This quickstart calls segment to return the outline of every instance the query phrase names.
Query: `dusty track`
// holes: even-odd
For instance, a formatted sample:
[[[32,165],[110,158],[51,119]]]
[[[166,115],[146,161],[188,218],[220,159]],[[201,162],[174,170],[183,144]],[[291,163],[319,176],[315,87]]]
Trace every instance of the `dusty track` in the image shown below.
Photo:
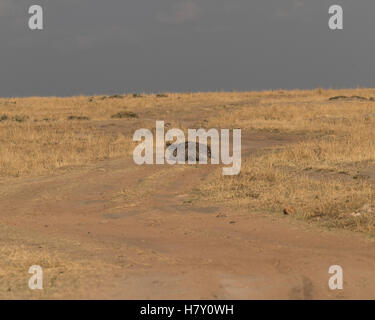
[[[60,256],[72,262],[78,271],[69,276],[69,270],[51,281],[47,270],[44,293],[31,292],[26,286],[13,288],[11,278],[8,291],[0,292],[1,298],[67,298],[194,299],[272,299],[375,298],[375,251],[373,242],[360,236],[341,232],[328,232],[284,216],[249,212],[235,212],[221,207],[214,203],[191,202],[191,191],[214,169],[209,166],[194,167],[182,166],[135,166],[130,158],[102,162],[53,176],[25,179],[21,181],[10,179],[0,183],[0,222],[3,236],[8,233],[14,244]],[[248,157],[257,149],[289,142],[291,139],[262,135],[254,135],[244,139],[244,150]],[[328,287],[328,267],[334,264],[340,264],[344,270],[344,291],[331,291]],[[25,280],[30,276],[25,269]]]

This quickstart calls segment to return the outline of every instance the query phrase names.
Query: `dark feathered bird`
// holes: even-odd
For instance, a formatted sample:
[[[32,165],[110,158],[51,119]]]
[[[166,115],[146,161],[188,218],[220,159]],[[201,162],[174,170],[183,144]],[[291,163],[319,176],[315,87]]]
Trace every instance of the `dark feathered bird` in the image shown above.
[[[189,141],[186,141],[185,144],[185,161],[188,161],[189,159]],[[196,143],[196,161],[200,161],[200,157],[199,146],[202,146],[202,144]],[[211,159],[211,149],[209,145],[207,145],[207,159]],[[173,152],[173,156],[176,157],[177,157],[177,148],[175,148]],[[172,146],[172,142],[167,142],[166,145],[168,148],[171,144]]]

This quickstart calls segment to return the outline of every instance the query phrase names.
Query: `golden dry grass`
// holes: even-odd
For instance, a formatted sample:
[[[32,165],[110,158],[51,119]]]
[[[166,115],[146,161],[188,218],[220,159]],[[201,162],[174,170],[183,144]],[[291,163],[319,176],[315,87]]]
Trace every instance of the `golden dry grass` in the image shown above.
[[[54,250],[45,244],[45,237],[36,234],[20,233],[17,229],[6,226],[0,226],[0,243],[1,247],[0,252],[0,299],[53,299],[57,297],[69,299],[75,298],[81,299],[88,296],[88,292],[92,292],[93,288],[105,288],[104,278],[107,273],[117,274],[120,270],[119,266],[96,259],[88,258],[71,254],[62,251],[68,246],[77,245],[85,251],[85,245],[62,239],[57,239],[49,238],[50,246],[53,245]],[[29,279],[33,276],[27,272],[32,265],[38,265],[43,267],[43,290],[30,290],[28,286]],[[94,249],[90,246],[90,250]]]
[[[183,127],[178,117],[182,114],[184,119],[195,118],[190,112],[196,106],[203,106],[208,110],[224,101],[236,101],[242,97],[235,94],[218,93],[204,94],[180,94],[168,93],[166,97],[159,97],[155,95],[143,95],[137,98],[131,95],[59,98],[55,97],[7,98],[0,99],[0,177],[35,175],[53,172],[57,169],[69,166],[81,165],[90,162],[129,155],[133,148],[132,133],[138,128],[155,126],[155,120],[171,119],[175,126]],[[117,121],[123,123],[124,130],[113,131],[102,129],[107,121]],[[132,112],[141,115],[140,119],[134,118],[113,118],[113,115],[123,112]]]
[[[56,169],[73,165],[79,165],[89,161],[101,160],[125,154],[129,151],[129,139],[120,134],[116,136],[104,135],[97,134],[89,125],[74,123],[61,122],[61,123],[36,125],[31,123],[21,124],[10,124],[6,126],[0,126],[0,131],[2,147],[0,149],[0,175],[22,176],[32,174],[37,174],[54,171]]]
[[[106,117],[105,112],[110,112],[120,107],[113,103],[101,114],[97,106],[90,107],[87,97],[62,99],[54,98],[39,98],[0,100],[0,117],[7,118],[0,122],[0,176],[20,176],[52,172],[58,168],[74,165],[79,165],[91,161],[106,159],[126,154],[129,148],[129,138],[122,135],[106,135],[99,132],[92,121],[82,120],[67,120],[71,115],[92,118]]]
[[[364,90],[329,90],[253,93],[254,103],[241,106],[233,106],[230,113],[224,112],[210,120],[209,126],[238,127],[247,130],[266,130],[277,132],[300,134],[302,141],[298,143],[260,153],[256,156],[246,159],[239,176],[220,178],[220,172],[208,183],[200,188],[208,198],[213,198],[228,206],[246,206],[251,210],[282,212],[284,207],[294,207],[297,216],[322,222],[326,225],[375,234],[375,213],[365,213],[353,218],[350,214],[367,204],[375,208],[375,185],[367,176],[360,173],[364,170],[375,170],[374,162],[375,158],[375,100],[329,101],[329,97],[341,95],[350,96],[357,95],[369,98],[375,96],[375,90]]]

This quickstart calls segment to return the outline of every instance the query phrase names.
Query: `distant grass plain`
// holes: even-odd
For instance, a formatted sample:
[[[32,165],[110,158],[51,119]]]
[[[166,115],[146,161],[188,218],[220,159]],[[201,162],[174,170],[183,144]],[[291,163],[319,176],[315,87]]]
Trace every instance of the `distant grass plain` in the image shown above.
[[[222,177],[218,168],[207,181],[198,186],[200,200],[213,199],[229,207],[247,207],[251,210],[275,212],[281,212],[286,208],[297,217],[321,223],[329,227],[341,228],[363,232],[370,235],[375,235],[375,182],[372,175],[375,170],[375,110],[375,89],[332,90],[318,89],[309,91],[295,90],[291,91],[281,90],[254,92],[171,93],[159,94],[122,94],[110,96],[82,96],[63,98],[52,97],[0,98],[0,178],[5,179],[22,179],[33,176],[56,174],[93,162],[130,156],[135,145],[131,134],[138,128],[154,128],[154,119],[168,121],[176,128],[187,129],[180,124],[179,119],[190,120],[191,127],[216,128],[241,128],[243,133],[270,132],[293,136],[294,142],[282,147],[267,148],[249,157],[244,157],[240,176]],[[128,132],[106,130],[106,121],[127,121]],[[196,106],[203,106],[207,111],[204,116],[193,112]]]

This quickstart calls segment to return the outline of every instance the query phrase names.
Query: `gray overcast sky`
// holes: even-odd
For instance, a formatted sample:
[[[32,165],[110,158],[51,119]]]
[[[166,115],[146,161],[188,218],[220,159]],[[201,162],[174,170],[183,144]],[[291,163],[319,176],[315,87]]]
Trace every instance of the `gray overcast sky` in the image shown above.
[[[247,90],[281,88],[350,87],[362,86],[375,87],[375,0],[105,0],[0,0],[0,96],[64,95],[134,92],[235,90]],[[33,4],[40,4],[44,10],[44,31],[30,31],[28,27],[28,7]],[[328,7],[334,4],[342,5],[344,10],[344,31],[332,31],[328,29]]]

